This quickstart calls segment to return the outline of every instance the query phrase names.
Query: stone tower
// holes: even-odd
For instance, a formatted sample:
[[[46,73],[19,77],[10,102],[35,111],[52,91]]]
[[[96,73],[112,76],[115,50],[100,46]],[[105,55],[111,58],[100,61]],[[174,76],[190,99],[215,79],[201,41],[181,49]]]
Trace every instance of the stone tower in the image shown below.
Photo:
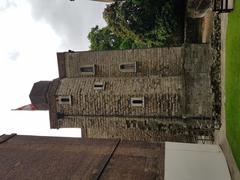
[[[211,134],[214,123],[212,116],[212,110],[213,96],[211,88],[210,72],[211,60],[210,48],[208,44],[188,44],[180,47],[125,50],[102,51],[69,52],[57,53],[59,74],[59,78],[47,83],[48,89],[38,85],[43,84],[43,82],[34,85],[30,97],[37,92],[43,93],[38,99],[41,103],[48,103],[50,115],[51,128],[79,127],[83,129],[83,137],[106,138],[116,138],[153,141],[194,141],[200,136]],[[31,98],[32,103],[37,102],[35,98]]]
[[[29,96],[32,103],[33,104],[35,105],[37,109],[42,110],[48,110],[49,108],[48,104],[48,100],[47,96],[50,83],[50,81],[38,81],[40,82],[36,82],[33,86],[33,87]]]

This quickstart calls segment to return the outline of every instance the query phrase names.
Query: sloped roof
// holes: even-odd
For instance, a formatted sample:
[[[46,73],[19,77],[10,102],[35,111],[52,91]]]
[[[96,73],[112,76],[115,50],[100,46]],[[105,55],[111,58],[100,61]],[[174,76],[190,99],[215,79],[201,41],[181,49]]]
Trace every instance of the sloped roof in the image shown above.
[[[53,180],[66,179],[97,179],[101,178],[108,179],[115,177],[115,179],[158,179],[163,180],[164,164],[164,143],[153,144],[140,142],[134,142],[115,140],[103,140],[90,139],[68,138],[47,137],[27,136],[15,136],[0,144],[0,176],[2,180],[7,179],[17,180],[28,179],[42,179],[46,180],[49,179]],[[0,140],[6,137],[4,136],[0,136]]]

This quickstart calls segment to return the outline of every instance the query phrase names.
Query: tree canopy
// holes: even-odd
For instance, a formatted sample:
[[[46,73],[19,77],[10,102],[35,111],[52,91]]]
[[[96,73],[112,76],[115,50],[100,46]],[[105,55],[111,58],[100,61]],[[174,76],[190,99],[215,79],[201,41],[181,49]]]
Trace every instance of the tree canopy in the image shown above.
[[[88,39],[90,40],[90,49],[93,50],[108,50],[125,49],[129,49],[136,48],[136,46],[133,40],[119,36],[118,36],[110,30],[108,26],[100,29],[99,26],[94,26],[96,27],[93,27],[88,35]]]
[[[91,44],[90,48],[93,50],[99,50],[122,49],[140,48],[151,47],[160,47],[165,46],[176,43],[174,40],[174,36],[179,33],[179,18],[176,12],[176,3],[172,0],[127,0],[123,1],[117,1],[114,3],[107,5],[103,13],[104,18],[107,23],[107,26],[101,29],[97,26],[91,29],[91,31],[88,36]]]

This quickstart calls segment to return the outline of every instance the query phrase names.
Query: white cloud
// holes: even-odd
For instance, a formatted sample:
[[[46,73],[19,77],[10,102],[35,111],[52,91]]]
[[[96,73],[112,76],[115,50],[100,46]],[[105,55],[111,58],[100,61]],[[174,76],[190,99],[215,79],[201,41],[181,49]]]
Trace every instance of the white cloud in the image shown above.
[[[0,107],[6,106],[6,103],[11,103],[12,106],[20,105],[22,103],[29,103],[28,96],[29,92],[33,83],[42,79],[52,79],[57,77],[56,53],[61,43],[61,39],[54,32],[49,25],[39,22],[35,22],[31,16],[30,5],[22,3],[17,6],[12,6],[0,15],[1,28],[0,31],[0,47],[1,51],[0,56],[0,72],[1,82],[5,84],[5,88],[1,88],[1,95],[12,93],[10,98],[4,97],[7,98],[3,105],[3,100],[0,104]],[[11,61],[12,55],[15,54],[15,61]]]
[[[90,29],[96,25],[105,26],[106,24],[102,17],[102,13],[106,3],[98,3],[94,1],[90,0],[77,0],[72,2],[68,0],[28,0],[32,7],[32,14],[34,18],[38,21],[44,21],[50,25],[58,35],[60,35],[63,41],[63,47],[68,49],[79,50],[89,50],[89,43],[87,37],[88,32],[90,32]]]
[[[0,1],[0,11],[3,11],[7,9],[12,6],[17,6],[15,2],[13,1],[15,0],[4,0]]]
[[[12,111],[10,110],[30,103],[28,96],[34,82],[41,80],[52,80],[58,76],[57,67],[56,52],[69,49],[82,50],[86,50],[89,45],[87,39],[87,34],[91,27],[104,22],[101,18],[101,12],[103,9],[104,5],[87,0],[72,4],[72,2],[65,0],[53,0],[49,1],[43,0],[33,0],[29,1],[23,0],[1,0],[0,3],[0,68],[0,83],[1,81],[0,96],[1,99],[0,104],[1,113],[0,126],[0,134],[7,133],[13,133],[39,135],[51,135],[76,136],[80,135],[80,129],[63,130],[50,130],[48,111],[34,112]]]
[[[13,51],[8,54],[8,59],[13,60],[17,60],[20,54],[18,51]]]

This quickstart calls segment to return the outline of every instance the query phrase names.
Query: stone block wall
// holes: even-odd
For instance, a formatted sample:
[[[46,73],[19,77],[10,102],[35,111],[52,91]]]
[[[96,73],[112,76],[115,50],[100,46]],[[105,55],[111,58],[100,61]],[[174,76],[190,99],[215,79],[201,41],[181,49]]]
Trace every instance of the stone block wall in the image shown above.
[[[188,143],[194,142],[193,138],[192,138],[186,134],[187,135],[178,135],[163,133],[159,131],[144,131],[137,129],[139,130],[125,129],[117,129],[111,128],[106,130],[99,128],[87,128],[86,133],[87,137],[90,138],[94,138],[119,139],[139,141],[154,142],[161,142],[170,141],[179,142],[190,142]]]
[[[210,117],[212,116],[212,112],[213,96],[211,84],[210,71],[212,58],[209,44],[189,44],[185,47],[184,60],[184,68],[185,72],[184,76],[185,82],[185,105],[186,107],[185,112],[186,116],[197,116]]]
[[[63,53],[59,54],[59,70],[61,75],[58,86],[52,99],[55,104],[50,113],[54,121],[57,128],[81,127],[86,130],[87,137],[98,138],[117,138],[137,140],[156,141],[178,141],[193,142],[195,138],[203,135],[207,135],[212,132],[212,104],[213,102],[210,77],[211,58],[210,48],[208,44],[187,44],[181,47],[126,50],[96,52],[92,51],[85,52]],[[137,62],[137,72],[133,73],[119,72],[119,65],[128,62]],[[80,66],[95,65],[96,75],[80,75]],[[144,97],[144,107],[132,107],[129,100],[135,97]],[[72,105],[66,104],[60,104],[55,101],[58,96],[70,96]],[[104,83],[106,87],[102,90],[94,90],[94,84],[99,82]],[[57,113],[61,113],[61,117],[55,118]]]
[[[72,99],[72,105],[64,104],[57,104],[57,111],[69,115],[76,116],[80,115],[111,116],[142,116],[146,117],[153,116],[178,116],[182,114],[182,96],[184,91],[182,85],[183,84],[181,76],[166,77],[158,78],[154,77],[150,78],[80,78],[62,79],[59,87],[56,96],[67,95],[71,95]],[[133,97],[144,97],[144,107],[133,107],[130,102]],[[105,82],[105,90],[94,90],[94,82]]]
[[[65,53],[65,59],[66,77],[70,78],[83,77],[93,77],[92,75],[80,75],[80,67],[87,65],[96,65],[96,73],[94,77],[128,77],[151,76],[151,75],[158,76],[177,76],[183,74],[183,51],[182,47],[173,47],[171,48],[162,48],[142,49],[124,50],[102,51],[89,51],[83,52]],[[119,65],[123,63],[128,63],[131,62],[137,62],[137,73],[127,73],[119,71]],[[62,74],[62,72],[59,73]]]
[[[178,131],[179,135],[185,133],[179,129],[180,127],[185,125],[185,121],[184,121],[179,117],[147,117],[149,118],[141,117],[122,117],[114,116],[116,117],[98,116],[72,116],[66,115],[63,119],[59,119],[58,121],[60,127],[65,128],[75,127],[82,128],[97,128],[101,127],[101,129],[105,129],[106,130],[111,128],[122,129],[137,129],[145,131],[146,130],[153,131],[170,132],[170,131],[167,126],[171,126],[171,131],[180,130]]]

